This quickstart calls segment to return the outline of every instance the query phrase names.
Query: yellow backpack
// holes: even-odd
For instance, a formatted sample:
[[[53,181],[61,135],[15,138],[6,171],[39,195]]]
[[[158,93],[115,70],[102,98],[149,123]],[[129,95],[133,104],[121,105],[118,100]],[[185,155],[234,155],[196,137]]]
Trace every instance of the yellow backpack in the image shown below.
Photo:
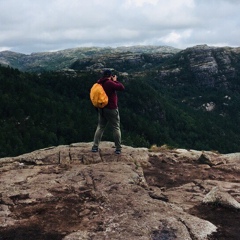
[[[92,102],[93,105],[98,108],[104,108],[108,103],[108,97],[103,88],[101,84],[97,83],[95,83],[92,87],[90,91],[90,98]]]

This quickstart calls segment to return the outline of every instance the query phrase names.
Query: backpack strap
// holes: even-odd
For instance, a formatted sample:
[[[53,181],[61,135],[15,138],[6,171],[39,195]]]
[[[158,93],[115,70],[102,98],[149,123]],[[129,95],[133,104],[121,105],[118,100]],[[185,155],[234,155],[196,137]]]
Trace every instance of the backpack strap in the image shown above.
[[[105,83],[110,80],[108,79],[104,80],[101,84],[103,87],[104,83]]]

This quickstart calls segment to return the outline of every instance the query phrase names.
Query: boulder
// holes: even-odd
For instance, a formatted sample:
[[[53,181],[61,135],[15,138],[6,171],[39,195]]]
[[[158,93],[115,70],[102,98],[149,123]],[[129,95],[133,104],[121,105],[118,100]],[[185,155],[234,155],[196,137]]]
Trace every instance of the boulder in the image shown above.
[[[204,203],[206,203],[219,204],[225,207],[228,207],[240,210],[240,203],[237,202],[229,193],[225,192],[218,187],[215,187],[204,197],[203,202]]]

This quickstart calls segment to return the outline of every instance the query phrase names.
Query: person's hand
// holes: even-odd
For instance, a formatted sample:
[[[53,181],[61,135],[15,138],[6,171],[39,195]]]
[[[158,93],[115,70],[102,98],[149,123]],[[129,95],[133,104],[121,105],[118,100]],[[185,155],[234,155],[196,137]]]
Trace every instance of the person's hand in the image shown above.
[[[113,81],[117,81],[117,76],[115,75],[113,75],[112,78]]]

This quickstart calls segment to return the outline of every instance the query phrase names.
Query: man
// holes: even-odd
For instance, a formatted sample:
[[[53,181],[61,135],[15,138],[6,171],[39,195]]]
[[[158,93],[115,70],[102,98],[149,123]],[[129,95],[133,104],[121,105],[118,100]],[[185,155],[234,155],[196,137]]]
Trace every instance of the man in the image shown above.
[[[120,118],[118,108],[118,99],[116,91],[121,91],[125,89],[125,88],[122,83],[118,82],[117,79],[117,75],[113,76],[110,70],[105,70],[103,73],[103,77],[98,80],[97,82],[101,84],[105,91],[108,97],[108,103],[105,107],[101,109],[99,107],[98,112],[98,125],[94,136],[94,140],[92,150],[92,152],[98,152],[98,147],[102,137],[104,130],[108,123],[112,127],[114,140],[116,149],[114,153],[119,154],[121,153],[121,137],[120,122]]]

